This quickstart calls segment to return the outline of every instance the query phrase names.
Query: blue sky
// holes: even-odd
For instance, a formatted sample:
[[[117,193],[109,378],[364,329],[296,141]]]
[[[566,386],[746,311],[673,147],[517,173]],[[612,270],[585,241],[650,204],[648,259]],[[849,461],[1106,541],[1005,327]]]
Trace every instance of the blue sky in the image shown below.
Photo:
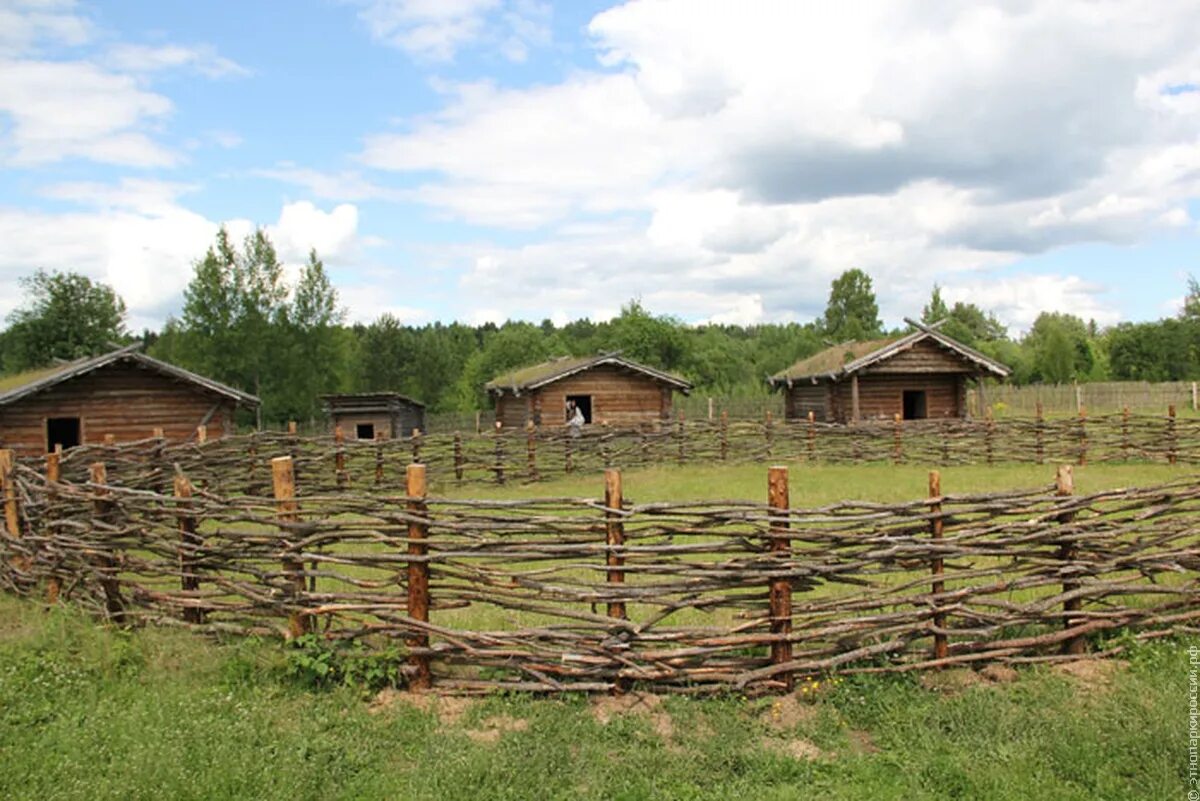
[[[1069,311],[1105,324],[1173,314],[1189,273],[1200,273],[1200,9],[1187,2],[1163,2],[1151,20],[1137,4],[1034,0],[988,4],[747,2],[639,0],[621,4],[524,0],[357,0],[173,3],[0,0],[0,315],[20,302],[18,279],[39,267],[77,270],[113,284],[129,303],[133,327],[156,326],[177,310],[192,266],[222,223],[238,234],[265,225],[292,268],[315,246],[332,271],[351,319],[368,321],[387,311],[406,321],[606,318],[635,296],[651,309],[693,322],[807,320],[822,311],[831,278],[853,266],[872,274],[887,323],[918,312],[936,281],[949,299],[976,301],[1019,332],[1042,310]]]

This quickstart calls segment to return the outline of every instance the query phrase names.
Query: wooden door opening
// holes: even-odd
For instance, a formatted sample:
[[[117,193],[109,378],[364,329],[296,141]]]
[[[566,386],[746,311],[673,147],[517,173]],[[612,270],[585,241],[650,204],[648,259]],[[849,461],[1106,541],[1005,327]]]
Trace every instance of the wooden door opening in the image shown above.
[[[903,419],[908,420],[927,419],[927,409],[926,392],[922,390],[905,390],[903,393]]]
[[[588,395],[566,395],[567,410],[567,422],[569,422],[572,414],[572,409],[578,408],[583,416],[585,424],[591,424],[593,419],[592,414],[592,396]]]
[[[48,418],[46,424],[46,432],[47,452],[53,452],[59,444],[63,450],[79,446],[81,442],[81,420],[77,417],[63,417],[59,418]]]
[[[361,440],[373,440],[375,437],[375,425],[372,423],[360,423],[356,425],[356,439]]]

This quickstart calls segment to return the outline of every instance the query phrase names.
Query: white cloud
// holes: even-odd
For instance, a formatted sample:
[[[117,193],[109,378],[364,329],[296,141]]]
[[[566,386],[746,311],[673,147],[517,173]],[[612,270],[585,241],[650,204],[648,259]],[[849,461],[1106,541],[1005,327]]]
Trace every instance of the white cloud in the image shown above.
[[[213,47],[208,45],[187,46],[175,44],[153,45],[131,44],[120,44],[110,49],[105,57],[106,63],[115,71],[139,74],[150,73],[162,70],[185,68],[193,70],[209,78],[239,77],[248,75],[249,71],[228,58],[219,55]]]
[[[1108,287],[1074,275],[1018,275],[1001,279],[944,286],[942,294],[947,303],[968,302],[994,311],[1014,335],[1029,329],[1042,311],[1065,312],[1086,320],[1094,320],[1100,325],[1110,325],[1120,321],[1121,315],[1103,296],[1109,292]]]
[[[585,313],[597,305],[597,294],[662,298],[666,311],[699,319],[807,317],[823,307],[831,277],[852,266],[873,274],[884,315],[893,322],[921,307],[932,283],[969,285],[971,276],[1050,249],[1086,242],[1132,243],[1164,228],[1188,226],[1187,201],[1200,195],[1200,116],[1186,87],[1200,74],[1200,6],[1174,0],[1147,14],[1142,3],[1062,0],[940,6],[911,0],[815,5],[773,0],[746,7],[675,0],[631,0],[595,17],[589,27],[602,69],[574,71],[558,83],[511,90],[480,83],[451,86],[442,109],[399,130],[368,137],[360,159],[369,167],[416,176],[416,198],[454,220],[530,232],[526,247],[457,246],[445,252],[464,266],[463,297],[473,308],[541,318],[547,312]],[[1005,322],[1025,326],[1038,299],[1106,322],[1116,313],[1100,293],[1069,277],[1030,280],[1044,295],[1015,280],[991,293]]]
[[[10,290],[0,295],[0,316],[9,313],[20,301],[17,278],[40,268],[79,272],[112,285],[128,304],[132,328],[160,326],[168,314],[179,310],[183,289],[192,276],[194,263],[213,242],[220,223],[184,208],[176,198],[192,187],[162,182],[126,180],[115,186],[86,183],[60,184],[45,189],[45,195],[82,204],[83,210],[66,213],[37,212],[0,208],[0,242],[6,243],[0,258],[0,289]],[[343,262],[357,253],[357,208],[345,204],[326,212],[306,202],[284,205],[276,222],[265,225],[289,277],[293,279],[313,246],[327,265]],[[253,230],[254,224],[247,220],[225,220],[235,243]]]
[[[502,0],[361,0],[359,15],[374,39],[403,50],[415,58],[431,61],[451,61],[459,50],[483,42],[489,43],[509,61],[524,62],[531,46],[548,44],[550,36],[548,22],[550,7],[545,3],[522,0],[507,3]]]
[[[253,174],[302,187],[308,194],[322,199],[344,201],[360,201],[380,199],[391,200],[411,199],[413,195],[384,187],[364,177],[361,173],[353,171],[327,172],[301,167],[289,162],[283,162],[273,168],[253,170]]]
[[[75,11],[76,4],[71,0],[8,0],[0,9],[0,56],[11,55],[27,52],[47,40],[61,45],[76,46],[83,44],[91,38],[92,28],[91,23]]]

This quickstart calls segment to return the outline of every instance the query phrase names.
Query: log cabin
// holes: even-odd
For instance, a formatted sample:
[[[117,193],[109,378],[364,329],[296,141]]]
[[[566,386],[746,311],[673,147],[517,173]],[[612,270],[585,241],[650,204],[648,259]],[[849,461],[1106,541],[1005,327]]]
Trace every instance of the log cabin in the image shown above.
[[[585,424],[598,423],[620,426],[651,424],[671,418],[674,391],[689,393],[693,385],[678,376],[637,363],[615,352],[588,357],[560,357],[502,375],[485,384],[485,388],[495,401],[495,421],[503,427],[521,427],[530,422],[537,426],[561,426],[566,424],[568,406],[579,409],[583,415]]]
[[[138,344],[90,358],[0,378],[0,448],[12,449],[26,457],[53,451],[58,444],[65,449],[79,445],[103,443],[110,434],[115,442],[149,439],[160,428],[168,441],[183,442],[196,438],[199,426],[204,426],[207,438],[216,438],[235,433],[235,413],[238,408],[257,409],[261,402],[257,397],[138,352]]]
[[[825,349],[768,378],[771,387],[785,393],[785,417],[790,419],[807,418],[810,412],[818,422],[845,423],[875,419],[892,420],[898,414],[903,420],[965,418],[967,414],[966,389],[969,381],[976,384],[982,402],[986,378],[1003,379],[1010,374],[1009,368],[928,325],[906,320],[916,330],[898,338],[845,343]]]
[[[371,440],[377,437],[396,438],[411,435],[414,429],[425,430],[425,404],[395,392],[376,392],[372,393],[338,394],[321,396],[332,429],[340,427],[347,438],[362,440]]]

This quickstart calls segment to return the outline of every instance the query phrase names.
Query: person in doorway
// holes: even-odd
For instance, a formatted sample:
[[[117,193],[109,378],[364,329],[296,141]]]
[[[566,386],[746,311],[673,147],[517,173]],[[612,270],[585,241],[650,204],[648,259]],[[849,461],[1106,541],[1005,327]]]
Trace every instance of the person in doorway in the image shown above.
[[[581,436],[582,428],[585,423],[585,419],[582,410],[576,405],[571,403],[568,412],[568,425],[571,437],[577,437]]]

